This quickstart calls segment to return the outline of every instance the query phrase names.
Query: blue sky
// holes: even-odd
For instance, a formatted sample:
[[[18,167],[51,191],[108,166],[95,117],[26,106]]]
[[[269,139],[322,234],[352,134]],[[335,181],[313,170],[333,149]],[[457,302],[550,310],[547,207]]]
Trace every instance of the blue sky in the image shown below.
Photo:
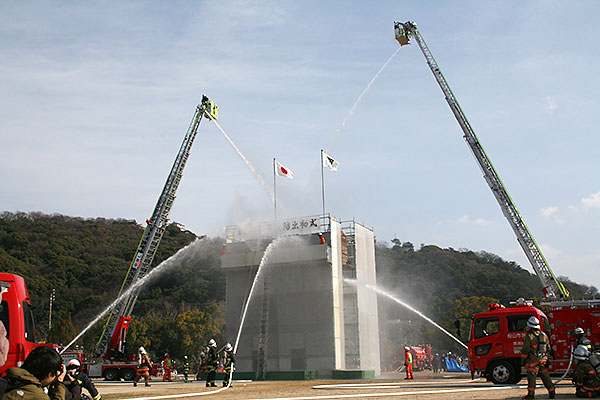
[[[0,152],[0,210],[38,211],[86,217],[133,218],[141,222],[150,216],[198,102],[205,93],[221,107],[219,123],[270,186],[273,156],[295,172],[293,181],[278,177],[277,190],[280,217],[321,213],[320,149],[324,148],[341,163],[338,172],[325,171],[327,211],[339,219],[355,219],[374,229],[378,241],[389,241],[395,237],[415,243],[492,252],[531,270],[465,142],[463,136],[416,44],[402,48],[373,83],[349,118],[348,112],[372,78],[398,47],[393,34],[393,20],[415,21],[488,154],[555,273],[600,287],[600,226],[599,105],[600,81],[597,77],[599,32],[593,19],[600,7],[596,1],[220,1],[0,2]],[[273,218],[270,197],[213,123],[205,120],[201,125],[170,217],[199,234],[221,235],[224,225]]]

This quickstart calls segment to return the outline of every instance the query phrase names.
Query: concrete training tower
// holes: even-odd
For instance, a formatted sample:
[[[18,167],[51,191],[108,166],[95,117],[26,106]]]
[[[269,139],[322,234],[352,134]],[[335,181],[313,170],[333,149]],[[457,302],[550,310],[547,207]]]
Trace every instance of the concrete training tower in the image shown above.
[[[356,279],[365,284],[376,285],[374,241],[373,231],[353,221],[338,221],[328,215],[322,216],[317,215],[248,226],[228,227],[226,245],[222,252],[221,265],[226,274],[227,336],[232,342],[238,331],[243,307],[266,249],[276,237],[290,236],[277,242],[269,249],[268,262],[263,268],[249,306],[236,357],[236,372],[255,372],[257,378],[268,378],[270,373],[280,377],[289,371],[304,371],[313,377],[337,377],[349,370],[359,371],[366,377],[379,375],[380,367],[377,297],[374,292],[359,285],[355,286],[344,283],[344,278]]]

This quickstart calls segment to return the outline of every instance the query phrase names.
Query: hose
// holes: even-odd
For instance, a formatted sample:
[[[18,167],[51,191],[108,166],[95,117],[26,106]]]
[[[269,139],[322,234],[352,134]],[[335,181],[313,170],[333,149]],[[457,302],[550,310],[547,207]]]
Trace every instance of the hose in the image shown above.
[[[553,382],[554,387],[556,385],[564,379],[568,373],[572,364],[573,358],[573,345],[572,343],[571,347],[569,364],[568,365],[565,372],[557,381]]]

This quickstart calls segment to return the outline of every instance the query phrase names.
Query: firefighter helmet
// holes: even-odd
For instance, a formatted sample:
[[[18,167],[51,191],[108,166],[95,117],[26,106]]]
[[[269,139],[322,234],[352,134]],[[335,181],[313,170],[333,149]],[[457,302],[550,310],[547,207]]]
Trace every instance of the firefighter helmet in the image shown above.
[[[209,342],[209,347],[217,347],[216,341],[213,339],[212,338]]]
[[[576,336],[577,335],[581,335],[584,334],[584,331],[581,327],[577,327],[574,332]]]
[[[586,346],[582,345],[578,345],[574,352],[573,357],[579,360],[586,360],[590,357],[590,353]]]
[[[527,327],[534,329],[540,329],[540,325],[539,320],[537,317],[533,316],[531,316],[527,322]]]
[[[232,345],[229,343],[227,343],[225,347],[226,352],[227,351],[231,351],[232,349]]]
[[[146,351],[143,346],[140,346],[138,351],[140,352],[138,353],[145,354],[146,354]]]
[[[405,351],[410,351],[410,347],[406,346],[404,348]]]
[[[80,361],[76,359],[71,359],[67,364],[67,369],[72,369],[79,368],[81,365]]]

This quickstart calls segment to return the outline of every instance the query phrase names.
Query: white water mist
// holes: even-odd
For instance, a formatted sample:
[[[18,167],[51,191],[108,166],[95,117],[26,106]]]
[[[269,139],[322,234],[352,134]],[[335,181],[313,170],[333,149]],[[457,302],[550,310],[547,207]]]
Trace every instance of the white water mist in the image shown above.
[[[382,289],[372,285],[368,284],[364,284],[356,280],[352,279],[345,278],[344,281],[352,285],[356,286],[360,285],[388,298],[399,304],[412,311],[436,327],[454,340],[462,346],[467,349],[469,347],[449,332],[434,321],[413,307],[401,300],[396,297],[392,294]]]
[[[270,258],[278,246],[282,243],[286,241],[299,241],[300,239],[294,236],[286,236],[277,238],[270,243],[266,248],[253,281],[252,285],[244,306],[242,314],[239,328],[234,347],[234,353],[236,353],[244,324],[248,310],[250,302],[251,301],[260,276],[266,265],[268,265]]]
[[[132,285],[107,307],[78,334],[67,346],[62,349],[61,354],[65,351],[102,318],[126,297],[134,291],[150,281],[152,279],[173,266],[178,265],[187,260],[195,258],[199,253],[205,250],[206,246],[201,246],[201,244],[206,243],[203,238],[199,238],[177,252],[172,256],[161,263],[147,274],[147,275]]]
[[[260,184],[267,192],[273,204],[275,201],[274,192],[271,187],[266,184],[262,176],[254,167],[228,135],[218,123],[215,119],[212,120],[223,135],[229,142],[239,156],[244,162],[250,170],[254,175]]]
[[[366,93],[370,88],[381,73],[387,66],[399,51],[401,47],[398,47],[396,50],[377,72],[359,96],[353,105],[348,112],[345,118],[334,134],[330,143],[329,148],[333,146],[337,138],[341,133],[345,127],[349,119],[353,116],[356,109],[358,105]]]

